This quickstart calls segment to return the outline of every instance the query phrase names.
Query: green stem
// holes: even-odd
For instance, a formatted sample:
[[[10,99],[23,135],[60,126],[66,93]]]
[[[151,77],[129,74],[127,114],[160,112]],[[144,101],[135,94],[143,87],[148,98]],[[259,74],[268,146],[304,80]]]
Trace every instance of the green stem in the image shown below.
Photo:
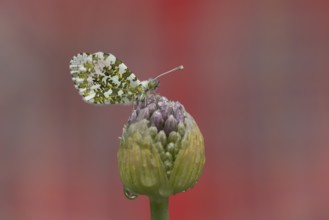
[[[151,217],[151,220],[168,220],[169,218],[168,201],[168,197],[164,198],[165,197],[152,197],[148,198],[150,199]]]

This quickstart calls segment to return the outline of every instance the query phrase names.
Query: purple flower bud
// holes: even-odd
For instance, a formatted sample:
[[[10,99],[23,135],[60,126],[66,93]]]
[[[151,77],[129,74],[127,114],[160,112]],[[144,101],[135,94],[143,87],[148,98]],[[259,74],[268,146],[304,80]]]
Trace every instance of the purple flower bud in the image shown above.
[[[170,115],[168,119],[165,122],[164,129],[163,129],[167,135],[168,136],[170,132],[178,130],[177,129],[177,127],[178,123],[176,119],[175,119],[173,115]]]
[[[173,102],[168,100],[167,98],[156,95],[150,96],[146,99],[138,102],[134,105],[134,109],[132,114],[128,122],[129,124],[145,119],[151,121],[151,124],[157,127],[158,131],[164,129],[165,122],[171,117],[172,117],[167,123],[167,125],[165,133],[168,135],[171,131],[176,130],[175,126],[180,122],[184,122],[185,116],[185,110],[183,106],[178,102]]]
[[[158,130],[159,131],[163,129],[164,121],[162,117],[162,115],[158,109],[157,111],[155,111],[152,115],[150,119],[151,124],[155,126]]]
[[[175,102],[173,109],[173,113],[175,118],[178,122],[183,122],[184,118],[184,111],[185,111],[183,107],[179,102]]]
[[[150,103],[148,106],[148,108],[151,115],[157,108],[157,105],[154,103]]]
[[[164,120],[168,120],[167,119],[171,114],[173,114],[173,112],[172,103],[167,102],[166,104],[161,107],[161,112],[163,116]]]

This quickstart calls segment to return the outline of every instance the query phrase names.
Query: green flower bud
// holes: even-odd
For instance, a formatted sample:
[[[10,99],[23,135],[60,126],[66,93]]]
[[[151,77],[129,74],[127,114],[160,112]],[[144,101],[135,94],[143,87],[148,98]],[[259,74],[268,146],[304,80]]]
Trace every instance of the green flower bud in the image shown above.
[[[133,197],[136,195],[145,195],[153,197],[167,197],[173,194],[184,191],[194,186],[198,179],[202,171],[205,162],[205,158],[203,137],[196,123],[190,114],[186,112],[183,106],[178,102],[169,101],[165,98],[157,95],[150,96],[145,100],[138,103],[134,106],[133,112],[123,130],[118,155],[119,170],[120,176],[126,191],[126,195]]]

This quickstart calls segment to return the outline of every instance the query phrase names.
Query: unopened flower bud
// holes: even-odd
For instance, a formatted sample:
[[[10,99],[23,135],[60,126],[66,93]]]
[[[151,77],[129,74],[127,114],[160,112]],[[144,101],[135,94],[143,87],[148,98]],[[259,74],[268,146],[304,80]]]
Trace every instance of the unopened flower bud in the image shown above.
[[[150,119],[151,125],[155,126],[157,128],[162,128],[164,123],[164,121],[162,115],[160,111],[156,110],[157,111],[154,111]]]
[[[142,195],[167,197],[172,194],[185,191],[193,186],[197,181],[202,171],[205,162],[204,145],[202,134],[192,116],[187,113],[182,105],[178,102],[169,101],[165,98],[157,95],[153,95],[138,103],[134,107],[133,112],[124,128],[118,153],[119,170],[121,179],[126,190],[133,195]]]
[[[174,117],[173,115],[170,115],[167,119],[166,121],[163,129],[167,135],[168,136],[171,132],[176,130],[178,122],[177,121]]]

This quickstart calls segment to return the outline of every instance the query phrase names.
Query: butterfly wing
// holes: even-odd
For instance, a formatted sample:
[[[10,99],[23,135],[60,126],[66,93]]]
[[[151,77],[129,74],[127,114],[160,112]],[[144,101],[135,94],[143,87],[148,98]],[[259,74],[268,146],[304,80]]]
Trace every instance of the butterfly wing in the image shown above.
[[[97,104],[126,104],[134,102],[143,91],[143,87],[137,78],[127,67],[124,63],[113,55],[109,53],[98,52],[92,54],[84,53],[80,53],[73,57],[70,63],[70,72],[76,88],[83,97],[83,100],[88,103]]]

